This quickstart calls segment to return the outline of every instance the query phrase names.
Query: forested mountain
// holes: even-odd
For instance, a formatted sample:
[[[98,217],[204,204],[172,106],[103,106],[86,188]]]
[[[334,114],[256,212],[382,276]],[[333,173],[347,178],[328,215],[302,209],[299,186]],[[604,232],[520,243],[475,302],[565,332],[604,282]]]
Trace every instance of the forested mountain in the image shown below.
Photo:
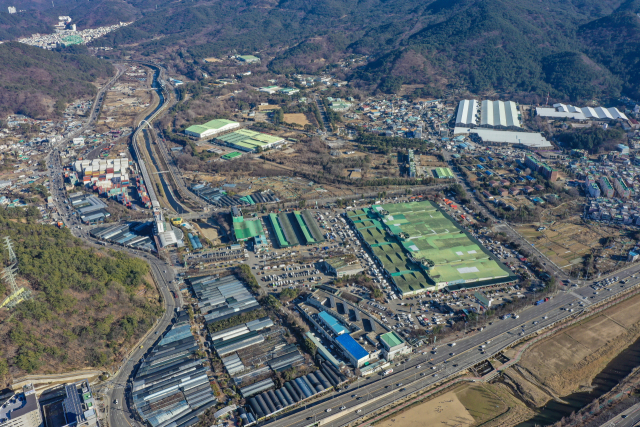
[[[370,63],[347,76],[355,86],[394,93],[403,84],[424,84],[423,93],[439,93],[446,88],[467,89],[477,93],[513,93],[547,95],[573,101],[622,93],[640,98],[639,51],[640,0],[541,0],[534,2],[511,0],[364,0],[356,2],[348,0],[107,0],[99,2],[60,0],[54,11],[67,10],[81,22],[103,23],[124,17],[135,17],[135,23],[95,42],[96,46],[107,46],[177,64],[179,69],[210,56],[259,52],[269,63],[269,68],[277,73],[318,72],[346,55],[361,54],[370,56]],[[45,1],[25,0],[24,4],[45,10]]]
[[[7,386],[11,379],[30,373],[55,373],[71,371],[89,366],[110,371],[121,359],[124,351],[153,325],[155,319],[162,314],[162,306],[149,273],[147,262],[116,251],[96,251],[86,246],[66,229],[36,223],[39,213],[35,206],[25,210],[0,207],[0,233],[12,239],[18,261],[18,284],[33,291],[33,299],[20,304],[13,311],[1,310],[0,316],[0,388]],[[0,284],[0,301],[9,294],[3,280]],[[8,253],[2,249],[0,256],[2,268],[7,264]]]
[[[13,112],[25,114],[32,117],[40,117],[50,115],[56,110],[63,109],[64,103],[83,97],[95,95],[97,88],[91,83],[100,78],[106,78],[114,74],[113,66],[108,62],[88,55],[86,47],[74,47],[58,52],[49,51],[15,42],[0,44],[0,117]]]

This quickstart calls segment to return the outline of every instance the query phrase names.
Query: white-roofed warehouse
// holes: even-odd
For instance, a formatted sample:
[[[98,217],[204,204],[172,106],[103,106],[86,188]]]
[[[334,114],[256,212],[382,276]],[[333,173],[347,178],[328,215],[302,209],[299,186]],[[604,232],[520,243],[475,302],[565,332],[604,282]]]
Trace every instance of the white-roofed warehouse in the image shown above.
[[[554,118],[567,118],[577,120],[585,120],[589,119],[598,120],[615,120],[619,119],[624,120],[628,120],[627,116],[614,107],[607,108],[601,107],[583,107],[583,108],[558,103],[553,105],[553,108],[547,107],[536,107],[536,114],[541,117]]]
[[[481,126],[486,127],[493,127],[516,128],[520,128],[519,114],[516,102],[508,101],[509,102],[484,100],[482,101],[481,114]]]
[[[473,126],[477,125],[478,100],[462,100],[459,104],[456,121],[456,125],[467,125],[465,126],[473,125]]]

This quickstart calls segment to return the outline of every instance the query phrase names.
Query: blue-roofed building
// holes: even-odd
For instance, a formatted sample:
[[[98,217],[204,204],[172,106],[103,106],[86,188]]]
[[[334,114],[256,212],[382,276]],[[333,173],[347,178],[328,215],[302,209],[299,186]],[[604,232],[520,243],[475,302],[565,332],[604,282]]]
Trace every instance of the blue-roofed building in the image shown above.
[[[357,342],[354,338],[347,334],[343,334],[338,336],[335,340],[337,344],[343,351],[345,356],[347,357],[354,367],[359,368],[369,361],[370,357],[369,353]]]
[[[335,318],[328,313],[322,310],[318,315],[321,320],[334,334],[339,336],[348,333],[348,330]]]

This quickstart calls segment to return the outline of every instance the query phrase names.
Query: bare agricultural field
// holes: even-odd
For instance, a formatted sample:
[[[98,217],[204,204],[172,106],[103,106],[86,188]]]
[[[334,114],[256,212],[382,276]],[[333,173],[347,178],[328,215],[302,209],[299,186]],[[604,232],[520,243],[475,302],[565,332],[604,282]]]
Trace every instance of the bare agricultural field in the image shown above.
[[[582,257],[590,253],[592,249],[599,249],[601,236],[586,225],[574,223],[573,221],[566,221],[564,222],[558,222],[546,228],[545,230],[537,231],[539,226],[535,224],[526,225],[518,227],[517,231],[553,262],[561,268],[582,262]]]
[[[518,363],[518,367],[529,373],[539,382],[561,396],[567,395],[582,386],[589,386],[591,381],[610,360],[635,340],[639,332],[640,316],[640,296],[635,296],[600,313],[591,318],[570,327],[548,338],[534,344],[525,351]],[[513,357],[519,350],[519,346],[504,353],[508,357]]]
[[[448,392],[412,406],[408,409],[398,413],[375,424],[380,427],[405,427],[422,426],[426,427],[447,426],[453,426],[468,427],[482,424],[495,418],[506,412],[510,405],[506,403],[504,398],[491,386],[465,383],[455,386]]]
[[[293,124],[297,124],[303,127],[308,124],[310,125],[312,124],[304,113],[287,113],[289,114],[284,114],[284,122],[287,123]]]
[[[538,223],[525,225],[518,227],[517,231],[553,262],[565,271],[574,273],[584,268],[584,255],[593,255],[596,261],[590,272],[596,274],[610,272],[626,261],[628,251],[635,245],[635,241],[626,235],[627,231],[596,223],[584,223],[576,216],[547,223],[542,220],[546,230],[537,231],[539,227]],[[548,218],[548,209],[543,216]],[[554,213],[560,208],[553,208]]]
[[[426,427],[433,427],[445,425],[454,425],[462,427],[468,427],[474,425],[474,419],[461,402],[457,395],[453,392],[450,392],[415,406],[390,418],[386,419],[375,425],[382,427],[412,427],[418,425]]]
[[[138,72],[139,76],[134,77],[126,75],[114,86],[109,89],[106,93],[97,123],[97,131],[104,132],[122,127],[133,127],[136,117],[150,107],[154,101],[153,92],[149,90],[148,85],[149,71],[141,68]]]

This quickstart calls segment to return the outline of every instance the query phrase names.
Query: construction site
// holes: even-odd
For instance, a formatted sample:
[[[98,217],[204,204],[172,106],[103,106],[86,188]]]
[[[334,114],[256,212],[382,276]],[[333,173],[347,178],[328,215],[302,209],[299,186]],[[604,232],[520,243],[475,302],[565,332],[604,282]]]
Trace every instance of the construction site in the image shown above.
[[[153,74],[148,68],[139,66],[131,66],[127,72],[121,77],[117,83],[106,92],[99,116],[96,122],[96,132],[104,133],[124,127],[132,127],[138,123],[144,116],[145,111],[154,104],[158,102],[158,98],[151,86]]]

